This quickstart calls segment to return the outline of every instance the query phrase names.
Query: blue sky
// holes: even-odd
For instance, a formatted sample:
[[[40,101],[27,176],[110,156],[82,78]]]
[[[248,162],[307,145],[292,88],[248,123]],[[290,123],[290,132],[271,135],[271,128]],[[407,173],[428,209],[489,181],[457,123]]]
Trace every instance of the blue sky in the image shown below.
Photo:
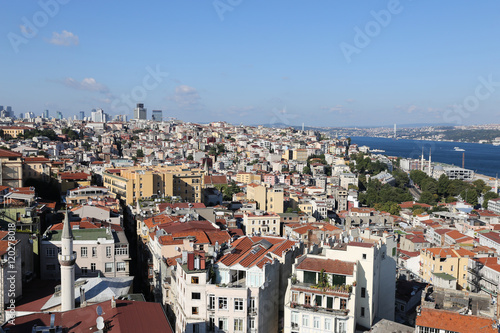
[[[331,0],[306,1],[220,0],[211,1],[177,0],[148,1],[42,0],[3,2],[0,47],[0,105],[11,105],[16,113],[32,111],[39,116],[45,108],[53,115],[60,110],[66,116],[101,107],[110,115],[123,114],[132,115],[132,105],[143,102],[148,109],[148,118],[152,109],[162,109],[165,116],[196,122],[223,120],[233,123],[255,124],[280,122],[292,125],[329,126],[356,126],[421,123],[452,123],[458,125],[500,123],[500,46],[498,42],[500,2],[492,0],[477,2],[454,0],[349,1]]]

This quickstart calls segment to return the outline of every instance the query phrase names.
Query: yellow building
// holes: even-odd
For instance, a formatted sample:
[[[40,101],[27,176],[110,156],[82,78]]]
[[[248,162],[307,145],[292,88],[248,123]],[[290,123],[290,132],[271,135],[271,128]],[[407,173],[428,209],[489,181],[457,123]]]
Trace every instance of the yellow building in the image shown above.
[[[0,149],[0,185],[12,187],[22,187],[23,177],[22,158],[22,154],[8,150]]]
[[[467,267],[469,258],[473,258],[475,254],[472,252],[463,248],[444,248],[439,247],[435,248],[427,248],[421,250],[421,269],[420,276],[426,281],[430,282],[436,278],[433,274],[440,273],[445,273],[455,278],[457,283],[457,290],[466,289],[468,285],[467,278]]]
[[[300,201],[298,205],[298,209],[303,212],[310,216],[312,216],[314,211],[313,210],[313,206],[311,202],[309,201]]]
[[[30,127],[22,126],[3,126],[5,127],[0,127],[0,130],[2,130],[5,136],[5,133],[13,138],[18,138],[16,137],[20,134],[23,134],[23,136],[25,132],[32,129]]]
[[[296,149],[292,150],[285,150],[284,154],[282,156],[283,159],[288,160],[294,160],[302,162],[306,162],[308,157],[308,153],[306,149]]]
[[[257,201],[259,209],[269,212],[273,212],[278,214],[284,212],[284,194],[282,189],[276,188],[269,188],[262,185],[252,184],[247,185],[247,199]]]
[[[237,182],[240,183],[248,184],[253,183],[260,183],[261,181],[261,175],[256,174],[247,172],[239,172],[237,175]]]
[[[49,182],[51,177],[51,162],[48,158],[42,157],[24,157],[23,172],[23,180],[31,179],[29,178],[34,179],[46,182]]]
[[[160,166],[148,167],[134,166],[134,167],[115,169],[109,169],[103,172],[104,186],[105,186],[125,200],[127,204],[133,204],[136,200],[148,198],[155,196],[180,196],[184,201],[195,202],[201,202],[204,173],[202,169],[183,169],[182,166]]]

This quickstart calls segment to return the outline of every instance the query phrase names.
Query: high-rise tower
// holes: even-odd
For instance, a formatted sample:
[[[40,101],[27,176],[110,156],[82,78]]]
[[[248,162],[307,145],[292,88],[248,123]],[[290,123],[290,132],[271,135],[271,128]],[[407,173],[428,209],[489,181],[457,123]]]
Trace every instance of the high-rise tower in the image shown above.
[[[66,211],[65,220],[64,218],[61,240],[62,245],[61,252],[58,257],[61,268],[61,311],[67,311],[75,308],[75,295],[74,291],[75,271],[76,252],[73,252],[73,237],[68,215],[68,211]]]

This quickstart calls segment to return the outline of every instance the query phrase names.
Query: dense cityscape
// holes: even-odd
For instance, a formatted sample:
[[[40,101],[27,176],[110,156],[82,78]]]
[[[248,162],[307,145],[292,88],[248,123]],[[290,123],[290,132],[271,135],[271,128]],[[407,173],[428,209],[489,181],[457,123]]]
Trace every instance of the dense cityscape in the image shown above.
[[[221,121],[203,124],[165,118],[161,110],[152,111],[150,118],[144,104],[137,104],[129,122],[122,115],[112,122],[102,108],[70,118],[51,117],[49,111],[16,119],[10,107],[0,110],[3,122],[0,128],[2,255],[3,290],[2,330],[19,333],[52,326],[62,333],[69,326],[81,331],[117,328],[171,332],[419,332],[434,329],[460,332],[483,325],[483,332],[496,331],[497,299],[500,271],[498,263],[500,208],[497,180],[464,168],[435,163],[423,156],[415,159],[374,153],[346,137],[334,137],[325,132],[287,128],[234,125]]]
[[[498,64],[499,1],[487,0],[285,1],[212,0],[208,1],[94,1],[40,0],[2,2],[0,106],[0,281],[0,333],[245,333],[500,333],[500,74]]]

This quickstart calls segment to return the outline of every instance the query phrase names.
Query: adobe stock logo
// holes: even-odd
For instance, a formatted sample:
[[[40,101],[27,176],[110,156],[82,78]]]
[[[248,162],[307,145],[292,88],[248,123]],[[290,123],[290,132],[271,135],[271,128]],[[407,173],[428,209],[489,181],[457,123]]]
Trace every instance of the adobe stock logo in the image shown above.
[[[213,4],[214,8],[218,15],[220,20],[224,22],[224,13],[228,11],[231,12],[244,1],[242,0],[214,0],[212,4]]]
[[[353,29],[355,33],[353,40],[353,45],[346,42],[341,42],[339,46],[348,64],[352,62],[352,57],[354,54],[358,54],[372,42],[373,38],[377,37],[381,33],[382,29],[386,27],[391,23],[393,16],[400,14],[403,10],[403,8],[398,0],[390,0],[387,5],[387,9],[383,9],[377,12],[373,10],[369,12],[373,19],[367,22],[362,30],[359,26],[355,26]]]
[[[493,78],[491,73],[486,79],[482,76],[478,77],[479,84],[476,87],[473,94],[466,96],[463,100],[461,104],[456,104],[452,106],[452,109],[448,109],[443,113],[443,118],[446,123],[453,123],[460,125],[463,123],[464,119],[468,118],[471,114],[479,108],[480,102],[489,99],[496,90],[496,88],[500,87],[500,81],[494,82]]]
[[[44,27],[49,23],[50,19],[55,17],[59,13],[61,5],[65,5],[71,1],[69,0],[41,0],[37,2],[41,9],[32,15],[31,20],[24,16],[21,18],[22,24],[20,25],[21,29],[21,35],[11,32],[6,35],[15,53],[18,53],[20,45],[29,43],[29,41],[37,36],[40,29]]]

